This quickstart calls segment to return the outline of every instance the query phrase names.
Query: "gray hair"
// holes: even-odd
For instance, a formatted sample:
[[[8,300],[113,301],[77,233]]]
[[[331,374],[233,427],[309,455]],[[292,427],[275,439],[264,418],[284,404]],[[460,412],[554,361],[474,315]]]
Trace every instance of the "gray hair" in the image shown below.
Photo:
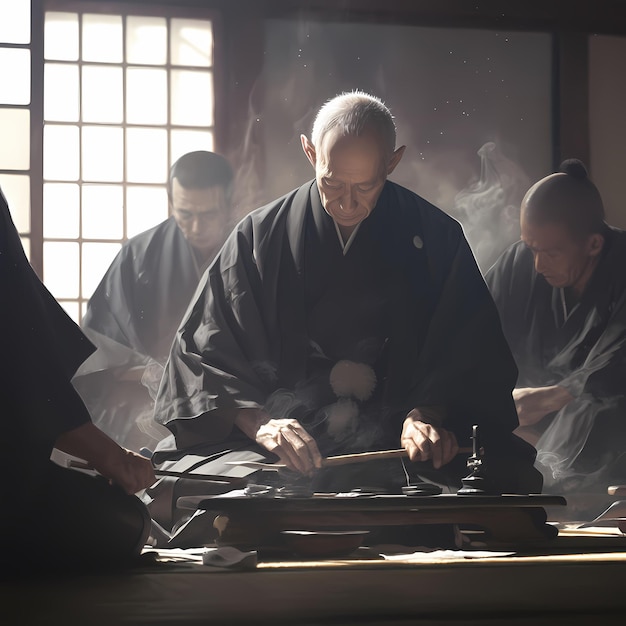
[[[326,102],[317,114],[312,131],[311,140],[314,146],[319,147],[325,135],[330,131],[338,128],[342,136],[358,136],[367,128],[372,127],[380,132],[392,153],[395,148],[396,138],[396,129],[393,117],[389,109],[379,98],[360,91],[342,93]]]

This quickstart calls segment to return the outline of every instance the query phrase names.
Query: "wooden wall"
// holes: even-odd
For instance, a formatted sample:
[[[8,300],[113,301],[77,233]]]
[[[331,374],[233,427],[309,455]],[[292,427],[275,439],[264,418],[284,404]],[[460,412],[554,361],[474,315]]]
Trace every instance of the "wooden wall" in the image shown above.
[[[591,169],[603,167],[608,158],[602,142],[612,134],[605,130],[594,135],[594,159],[591,152],[591,127],[598,128],[600,123],[590,121],[590,94],[589,35],[626,37],[626,3],[622,0],[299,0],[176,0],[179,7],[211,9],[219,16],[219,27],[216,36],[216,55],[219,59],[218,87],[220,95],[216,106],[217,148],[227,155],[233,155],[244,140],[262,142],[262,137],[251,137],[248,126],[249,112],[255,98],[261,98],[256,82],[263,66],[264,36],[264,19],[285,18],[417,25],[548,32],[553,34],[553,164],[555,168],[562,159],[575,155],[591,165]],[[610,90],[611,75],[621,70],[619,64],[605,69],[596,62],[591,83],[596,88],[601,85]],[[134,0],[135,5],[147,6],[174,3],[167,0]],[[626,208],[612,213],[626,227]],[[603,116],[604,110],[596,97],[591,112]],[[616,187],[617,180],[600,175],[604,185]],[[88,7],[93,0],[73,0],[73,3]],[[258,163],[258,176],[262,178],[263,163]],[[123,0],[108,0],[112,7]],[[615,145],[607,151],[615,158]]]

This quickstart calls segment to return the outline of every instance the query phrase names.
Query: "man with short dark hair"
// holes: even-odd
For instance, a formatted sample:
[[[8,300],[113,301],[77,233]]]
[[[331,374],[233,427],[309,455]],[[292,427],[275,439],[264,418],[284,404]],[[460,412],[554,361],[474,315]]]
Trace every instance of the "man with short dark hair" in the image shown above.
[[[222,244],[228,222],[233,180],[232,168],[222,156],[205,150],[184,154],[171,167],[168,184],[170,217],[159,225],[134,237],[124,244],[92,296],[81,327],[99,350],[80,368],[73,382],[86,403],[96,424],[119,443],[136,450],[153,445],[164,433],[152,420],[153,402],[150,394],[154,395],[176,330],[201,277]]]
[[[396,146],[395,126],[390,111],[378,98],[357,91],[331,99],[318,113],[311,138],[302,137],[302,148],[315,171],[315,180],[247,216],[232,233],[201,283],[175,339],[156,402],[155,417],[173,433],[155,449],[155,462],[176,462],[175,469],[198,468],[204,458],[206,473],[233,472],[226,462],[234,459],[278,459],[301,474],[315,473],[315,488],[332,491],[371,486],[398,492],[406,480],[401,460],[319,471],[322,456],[403,447],[416,465],[407,468],[455,490],[466,471],[466,456],[458,455],[459,441],[468,444],[474,422],[480,424],[496,491],[540,492],[540,476],[532,467],[533,449],[511,433],[518,425],[511,394],[517,371],[498,322],[497,312],[458,223],[414,193],[387,180],[406,150]],[[177,516],[176,499],[185,492],[154,488],[151,512],[169,529]]]
[[[572,492],[588,489],[605,492],[610,481],[626,477],[626,232],[606,225],[601,197],[580,161],[570,160],[563,163],[560,172],[540,180],[526,193],[521,208],[521,240],[506,251],[486,277],[502,319],[503,328],[519,368],[519,376],[514,394],[520,423],[517,433],[538,448],[537,466],[542,470],[546,487],[556,491]]]

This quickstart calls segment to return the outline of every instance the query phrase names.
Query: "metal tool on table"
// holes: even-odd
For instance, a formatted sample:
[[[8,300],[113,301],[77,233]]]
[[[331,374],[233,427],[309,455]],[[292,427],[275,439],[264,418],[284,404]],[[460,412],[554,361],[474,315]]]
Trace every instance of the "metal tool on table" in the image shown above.
[[[606,510],[599,514],[596,518],[589,522],[583,524],[578,528],[588,528],[596,526],[616,526],[622,533],[626,533],[626,500],[618,500],[610,505]],[[626,485],[614,485],[607,488],[608,495],[620,497],[626,497]]]
[[[218,485],[245,485],[247,479],[243,478],[223,476],[219,475],[211,475],[188,472],[181,472],[166,470],[161,470],[155,469],[154,473],[156,477],[173,477],[188,480],[194,480],[201,481]],[[95,468],[83,461],[71,459],[68,463],[67,467],[77,469],[93,472],[96,472]]]
[[[486,475],[484,461],[484,451],[480,443],[478,425],[473,425],[472,430],[472,454],[467,461],[467,466],[470,470],[470,474],[461,480],[463,487],[457,491],[457,495],[484,495],[490,492],[489,480]]]

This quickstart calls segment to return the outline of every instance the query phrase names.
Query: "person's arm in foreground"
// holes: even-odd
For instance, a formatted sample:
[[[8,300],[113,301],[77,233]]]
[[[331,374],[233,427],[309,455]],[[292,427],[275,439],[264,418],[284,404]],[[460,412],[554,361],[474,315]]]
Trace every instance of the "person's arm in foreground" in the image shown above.
[[[121,447],[100,430],[92,423],[86,423],[59,436],[56,442],[56,446],[59,450],[83,459],[102,475],[123,488],[127,493],[132,494],[152,485],[156,480],[153,468],[150,460]]]

